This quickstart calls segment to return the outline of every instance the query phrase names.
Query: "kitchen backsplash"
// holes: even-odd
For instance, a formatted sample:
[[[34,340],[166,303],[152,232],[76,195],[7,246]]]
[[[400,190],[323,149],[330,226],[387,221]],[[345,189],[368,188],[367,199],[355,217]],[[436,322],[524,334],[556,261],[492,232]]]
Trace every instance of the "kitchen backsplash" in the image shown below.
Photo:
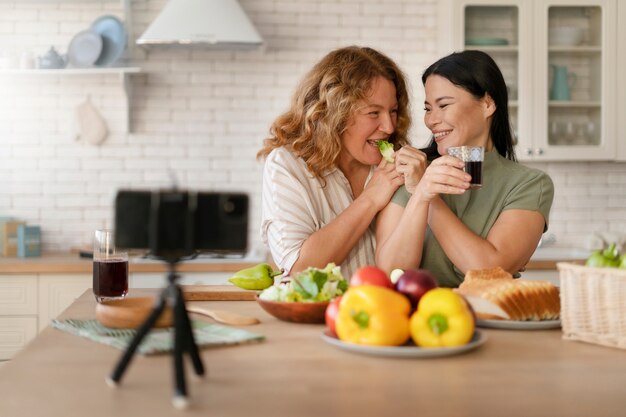
[[[398,62],[407,74],[412,89],[414,124],[412,131],[414,145],[423,145],[429,136],[423,126],[421,70],[448,51],[438,49],[438,22],[446,22],[438,14],[438,1],[396,0],[313,1],[239,0],[266,42],[264,48],[254,51],[213,51],[197,49],[136,49],[129,64],[143,68],[141,73],[130,75],[130,133],[125,133],[126,99],[120,75],[0,75],[0,216],[14,216],[33,224],[40,224],[44,250],[65,250],[73,246],[90,244],[93,229],[111,225],[113,196],[118,188],[167,187],[174,173],[179,186],[207,190],[230,190],[250,193],[252,204],[250,243],[255,247],[262,247],[259,235],[262,163],[254,158],[274,118],[286,109],[297,81],[312,64],[333,48],[351,44],[366,45],[380,49]],[[571,163],[529,163],[549,173],[557,185],[551,217],[550,232],[556,236],[556,244],[581,246],[593,231],[626,230],[626,163]],[[0,55],[16,59],[26,51],[40,56],[52,45],[64,53],[72,37],[104,13],[124,17],[121,1],[42,2],[23,0],[12,2],[0,1]],[[88,97],[105,118],[110,136],[98,147],[76,140],[76,107]],[[132,0],[133,34],[141,34],[163,6],[165,0]]]

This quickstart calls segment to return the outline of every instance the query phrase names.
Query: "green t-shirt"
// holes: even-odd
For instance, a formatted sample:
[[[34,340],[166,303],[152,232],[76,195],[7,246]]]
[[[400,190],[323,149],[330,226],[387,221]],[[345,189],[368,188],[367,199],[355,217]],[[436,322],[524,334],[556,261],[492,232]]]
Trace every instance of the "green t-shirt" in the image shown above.
[[[554,195],[554,186],[549,176],[542,171],[524,166],[501,156],[496,151],[486,152],[483,170],[483,188],[469,190],[462,195],[451,195],[441,194],[441,198],[458,218],[471,230],[482,238],[486,238],[492,226],[503,211],[509,209],[521,209],[541,212],[545,219],[544,233],[547,229],[549,214]],[[420,268],[429,270],[437,277],[441,286],[456,287],[463,281],[464,275],[451,263],[428,226],[426,233]],[[411,196],[404,186],[396,192],[391,201],[404,207]]]

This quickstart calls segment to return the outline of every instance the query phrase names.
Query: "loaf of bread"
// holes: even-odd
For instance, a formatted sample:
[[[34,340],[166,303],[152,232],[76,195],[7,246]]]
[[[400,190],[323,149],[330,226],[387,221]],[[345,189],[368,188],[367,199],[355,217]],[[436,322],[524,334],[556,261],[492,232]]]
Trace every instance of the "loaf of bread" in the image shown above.
[[[466,297],[476,312],[478,319],[537,320],[559,319],[560,311],[560,300],[558,288],[551,283],[546,281],[515,280],[509,273],[499,267],[467,271],[464,281],[459,287],[457,291]]]

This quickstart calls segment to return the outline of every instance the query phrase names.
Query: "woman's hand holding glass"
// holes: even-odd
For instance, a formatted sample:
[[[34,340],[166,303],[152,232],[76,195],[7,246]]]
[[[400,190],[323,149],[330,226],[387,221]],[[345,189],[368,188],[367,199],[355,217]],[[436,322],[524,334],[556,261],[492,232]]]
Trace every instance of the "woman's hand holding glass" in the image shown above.
[[[438,194],[463,194],[470,186],[470,182],[471,176],[463,171],[464,166],[464,162],[452,156],[444,155],[434,160],[425,171],[413,194],[417,198],[422,201],[429,202],[433,200]]]
[[[405,186],[408,192],[412,194],[414,193],[416,188],[423,176],[427,166],[427,157],[425,153],[411,146],[406,145],[399,150],[394,154],[396,171],[403,176]]]

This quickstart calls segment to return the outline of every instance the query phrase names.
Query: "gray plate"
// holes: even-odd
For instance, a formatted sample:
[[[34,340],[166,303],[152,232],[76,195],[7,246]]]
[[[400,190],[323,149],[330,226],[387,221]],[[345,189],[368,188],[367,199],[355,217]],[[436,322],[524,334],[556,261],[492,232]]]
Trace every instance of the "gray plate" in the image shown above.
[[[473,337],[468,344],[459,347],[443,348],[423,348],[412,345],[398,346],[372,346],[360,345],[341,341],[326,331],[321,336],[322,340],[329,344],[350,352],[375,356],[394,357],[419,358],[425,358],[457,355],[472,350],[484,344],[487,339],[486,335],[476,330]]]
[[[476,326],[484,328],[504,329],[513,330],[535,330],[556,329],[561,328],[561,321],[559,320],[524,321],[500,320],[476,320]]]

